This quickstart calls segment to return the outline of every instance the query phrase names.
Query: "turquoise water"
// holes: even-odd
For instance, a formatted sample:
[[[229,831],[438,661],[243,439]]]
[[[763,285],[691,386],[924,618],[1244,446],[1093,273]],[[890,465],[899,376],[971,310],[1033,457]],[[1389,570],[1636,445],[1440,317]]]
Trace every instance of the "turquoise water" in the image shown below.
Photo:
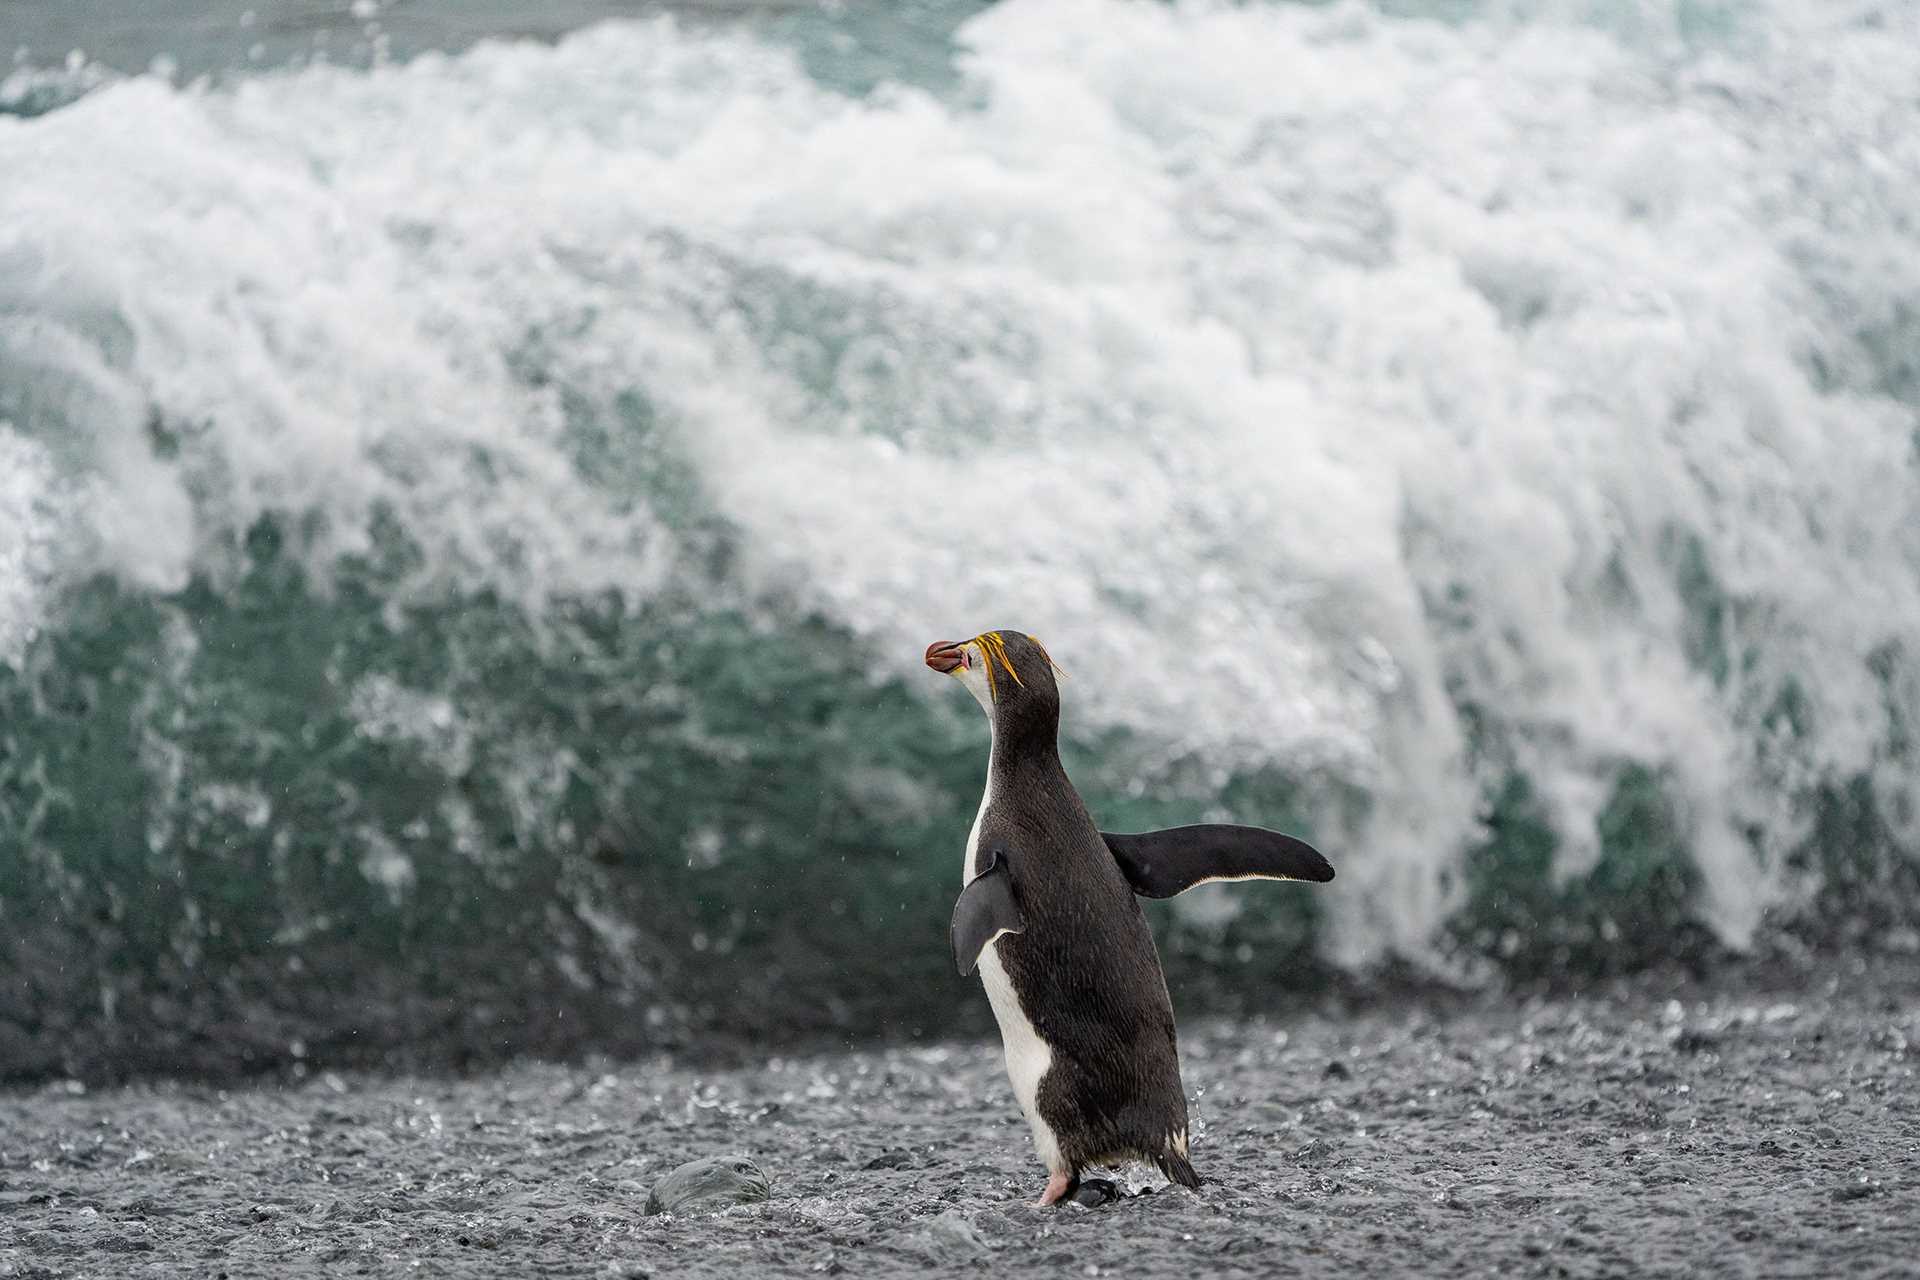
[[[1571,978],[1797,937],[1910,940],[1916,843],[1911,727],[1920,709],[1920,379],[1915,375],[1920,18],[1895,5],[1219,6],[1016,0],[1001,5],[657,14],[528,39],[418,38],[325,65],[228,50],[229,33],[171,40],[100,23],[104,52],[72,60],[33,39],[0,93],[0,515],[0,912],[12,981],[0,994],[0,1069],[257,1063],[415,1043],[457,1055],[794,1033],[939,1034],[979,1012],[944,968],[944,922],[985,763],[979,712],[918,661],[927,642],[1012,625],[1040,636],[1064,667],[1069,768],[1109,828],[1237,819],[1308,834],[1341,871],[1328,890],[1208,888],[1156,915],[1181,997],[1265,1005],[1316,974],[1394,966],[1472,980],[1503,971]],[[362,21],[429,31],[441,10],[393,5]]]
[[[820,5],[810,0],[545,0],[537,5],[524,0],[249,0],[229,5],[190,0],[11,0],[0,20],[0,110],[34,114],[70,100],[110,77],[151,73],[177,82],[231,83],[246,76],[320,65],[362,70],[434,53],[461,53],[482,40],[552,42],[596,22],[666,16],[693,29],[750,33],[796,53],[811,75],[843,91],[865,92],[886,81],[931,86],[955,83],[953,32],[987,6],[987,0],[901,0]]]

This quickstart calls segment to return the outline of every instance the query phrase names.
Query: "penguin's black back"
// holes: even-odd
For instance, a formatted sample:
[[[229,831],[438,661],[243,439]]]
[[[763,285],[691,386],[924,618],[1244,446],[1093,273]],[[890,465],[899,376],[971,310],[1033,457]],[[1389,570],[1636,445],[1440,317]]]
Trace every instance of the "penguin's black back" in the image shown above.
[[[1029,1020],[1053,1053],[1052,1064],[1040,1084],[1036,1104],[1073,1169],[1135,1157],[1156,1160],[1176,1181],[1197,1184],[1185,1154],[1187,1121],[1170,1000],[1144,912],[1059,761],[1052,733],[1007,739],[996,734],[990,794],[974,853],[998,845],[1013,851],[1011,874],[1027,928],[998,938],[997,954]]]

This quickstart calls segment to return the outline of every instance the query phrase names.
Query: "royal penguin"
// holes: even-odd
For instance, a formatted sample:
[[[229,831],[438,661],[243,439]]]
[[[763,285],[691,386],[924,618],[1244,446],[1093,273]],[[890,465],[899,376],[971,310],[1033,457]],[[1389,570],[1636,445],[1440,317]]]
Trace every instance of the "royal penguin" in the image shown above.
[[[1209,823],[1135,835],[1100,832],[1063,768],[1057,749],[1060,704],[1054,663],[1039,642],[1024,633],[999,629],[962,642],[936,642],[924,654],[927,667],[963,682],[990,718],[991,742],[985,790],[966,845],[962,881],[949,936],[958,973],[978,971],[1002,1035],[1008,1077],[1049,1177],[1039,1205],[1056,1205],[1079,1191],[1083,1170],[1138,1160],[1153,1162],[1172,1181],[1197,1189],[1171,1000],[1139,897],[1168,898],[1203,882],[1253,879],[1330,882],[1335,872],[1319,852],[1296,838],[1260,828]]]

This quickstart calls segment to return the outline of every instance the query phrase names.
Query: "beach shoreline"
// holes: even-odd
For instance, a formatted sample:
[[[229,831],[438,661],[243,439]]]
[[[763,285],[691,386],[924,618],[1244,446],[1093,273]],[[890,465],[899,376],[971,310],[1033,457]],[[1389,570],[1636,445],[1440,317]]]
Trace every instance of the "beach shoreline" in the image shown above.
[[[505,1269],[556,1275],[892,1274],[999,1266],[1030,1274],[1346,1272],[1444,1274],[1898,1274],[1920,1250],[1920,1124],[1911,1047],[1920,1035],[1913,965],[1855,958],[1789,983],[1628,981],[1588,995],[1381,1001],[1369,1008],[1244,1021],[1194,1020],[1181,1039],[1203,1190],[1194,1196],[1133,1168],[1126,1182],[1152,1191],[1096,1209],[1029,1207],[1043,1179],[991,1043],[967,1042],[774,1058],[726,1070],[667,1060],[509,1065],[465,1077],[321,1071],[304,1080],[233,1087],[165,1080],[95,1091],[70,1081],[0,1094],[0,1275],[82,1277],[139,1274],[496,1274]],[[679,1163],[737,1151],[755,1160],[773,1183],[770,1201],[705,1215],[647,1216],[648,1189]]]

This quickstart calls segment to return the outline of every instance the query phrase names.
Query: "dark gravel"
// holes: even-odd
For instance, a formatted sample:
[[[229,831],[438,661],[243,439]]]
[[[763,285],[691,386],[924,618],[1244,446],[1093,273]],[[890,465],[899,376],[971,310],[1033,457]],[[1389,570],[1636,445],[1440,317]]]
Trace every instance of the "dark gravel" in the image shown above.
[[[689,1275],[972,1273],[1104,1275],[1914,1275],[1920,1258],[1920,1100],[1913,1075],[1920,1020],[1911,973],[1890,977],[1860,960],[1814,983],[1763,992],[1640,987],[1590,998],[1392,1004],[1353,1015],[1190,1027],[1183,1044],[1204,1190],[1188,1194],[1132,1169],[1120,1181],[1154,1191],[1100,1207],[1029,1208],[1043,1181],[991,1045],[848,1052],[714,1072],[664,1061],[583,1067],[522,1065],[467,1079],[320,1074],[299,1082],[229,1090],[169,1082],[92,1093],[70,1084],[0,1096],[0,1276],[396,1274]],[[696,1217],[646,1216],[649,1188],[689,1159],[745,1153],[772,1179],[772,1200]]]

